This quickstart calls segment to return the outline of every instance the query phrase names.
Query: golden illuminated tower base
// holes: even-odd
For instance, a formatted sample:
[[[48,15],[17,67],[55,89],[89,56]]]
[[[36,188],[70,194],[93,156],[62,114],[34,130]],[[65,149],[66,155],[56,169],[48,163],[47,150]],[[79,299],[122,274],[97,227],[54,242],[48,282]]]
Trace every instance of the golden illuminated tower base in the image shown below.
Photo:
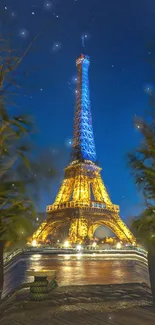
[[[82,54],[76,61],[76,64],[78,72],[76,96],[76,101],[74,119],[74,126],[72,147],[71,156],[71,162],[65,170],[65,174],[64,179],[54,203],[51,205],[47,206],[47,219],[39,228],[33,236],[33,239],[39,242],[46,242],[47,238],[51,235],[57,236],[62,230],[64,226],[68,226],[68,233],[67,235],[71,243],[82,243],[86,237],[93,238],[95,230],[100,226],[103,225],[109,228],[121,241],[132,244],[135,244],[135,238],[119,216],[119,206],[112,204],[100,174],[101,169],[97,164],[97,159],[93,132],[89,93],[89,87],[88,68],[90,64],[90,60],[88,56]]]
[[[119,215],[119,206],[112,204],[101,177],[100,173],[101,169],[93,162],[85,160],[84,162],[74,161],[65,169],[65,176],[55,201],[53,205],[47,206],[47,217],[46,221],[42,223],[38,230],[34,233],[33,238],[38,242],[46,242],[49,235],[57,236],[63,226],[68,225],[69,232],[68,233],[68,238],[71,243],[82,243],[86,237],[93,238],[95,230],[102,225],[108,227],[116,236],[121,242],[133,244],[135,243],[135,239],[133,235],[125,224],[121,219]]]

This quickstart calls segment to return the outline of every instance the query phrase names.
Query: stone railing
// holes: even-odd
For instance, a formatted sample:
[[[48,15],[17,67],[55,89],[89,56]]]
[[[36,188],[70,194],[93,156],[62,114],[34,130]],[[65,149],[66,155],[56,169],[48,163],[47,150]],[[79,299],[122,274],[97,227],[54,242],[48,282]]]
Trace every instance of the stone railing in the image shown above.
[[[19,258],[20,256],[28,254],[54,254],[69,254],[69,255],[73,254],[77,254],[78,252],[76,248],[67,248],[69,249],[63,248],[58,248],[42,247],[34,248],[33,247],[29,248],[19,249],[4,258],[4,267],[10,267],[8,266]],[[140,257],[140,258],[144,257],[144,258],[147,263],[147,251],[141,248],[135,247],[123,247],[125,248],[117,249],[101,249],[97,248],[82,249],[81,253],[83,257],[87,255],[91,255],[94,254],[97,256],[105,255],[109,255],[110,256],[114,254],[117,257],[118,254],[124,256],[127,254],[136,255]]]
[[[13,258],[17,256],[22,254],[24,250],[22,249],[18,249],[13,252],[9,254],[5,255],[4,256],[4,265],[11,261]]]

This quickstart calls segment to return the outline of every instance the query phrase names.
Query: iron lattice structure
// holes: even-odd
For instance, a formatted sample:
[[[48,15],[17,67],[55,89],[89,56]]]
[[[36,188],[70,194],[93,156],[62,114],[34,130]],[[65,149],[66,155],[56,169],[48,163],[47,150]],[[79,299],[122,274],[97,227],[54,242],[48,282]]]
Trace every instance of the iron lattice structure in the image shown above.
[[[73,140],[70,164],[65,170],[64,179],[54,203],[51,205],[47,206],[47,219],[41,225],[38,230],[34,233],[33,238],[40,242],[45,242],[49,235],[50,234],[57,235],[63,225],[68,225],[68,239],[73,243],[82,243],[86,237],[92,238],[96,229],[101,225],[108,227],[121,241],[132,244],[135,243],[135,239],[133,235],[125,224],[121,219],[119,215],[119,206],[113,204],[111,201],[101,177],[101,169],[98,165],[97,160],[94,139],[90,104],[88,70],[90,62],[89,57],[84,55],[82,55],[77,59],[76,64],[78,71],[78,75],[76,95],[76,102],[74,124]]]

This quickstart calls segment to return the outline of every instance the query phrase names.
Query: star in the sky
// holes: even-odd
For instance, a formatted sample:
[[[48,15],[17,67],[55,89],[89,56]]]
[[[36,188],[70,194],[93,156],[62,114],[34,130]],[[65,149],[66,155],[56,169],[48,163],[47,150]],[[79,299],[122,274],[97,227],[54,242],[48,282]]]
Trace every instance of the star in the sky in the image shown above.
[[[71,80],[72,85],[73,84],[76,84],[77,82],[77,76],[73,76]]]
[[[28,30],[27,30],[24,28],[19,31],[19,36],[23,38],[23,39],[27,38],[29,33],[28,34]]]
[[[135,124],[136,129],[138,130],[142,129],[143,125],[141,122],[142,121],[136,121]]]
[[[61,43],[60,42],[56,42],[53,44],[52,51],[55,52],[59,51],[61,47]]]
[[[56,155],[58,154],[58,150],[55,148],[51,148],[50,150],[50,154],[55,156]]]
[[[148,84],[144,86],[144,89],[145,93],[150,94],[152,93],[153,89],[153,88],[152,84]]]
[[[17,14],[15,13],[17,12],[13,11],[11,13],[11,17],[14,18],[15,18]]]
[[[88,33],[83,33],[81,38],[82,40],[82,46],[85,47],[85,41],[89,39],[90,37]]]
[[[69,89],[74,93],[76,93],[75,87],[77,83],[77,76],[74,75],[68,82]]]
[[[51,1],[45,1],[44,6],[46,10],[49,10],[53,8],[53,5]]]
[[[72,140],[73,139],[69,138],[65,141],[65,146],[68,148],[72,146]]]
[[[58,20],[59,16],[59,15],[54,12],[53,14]]]

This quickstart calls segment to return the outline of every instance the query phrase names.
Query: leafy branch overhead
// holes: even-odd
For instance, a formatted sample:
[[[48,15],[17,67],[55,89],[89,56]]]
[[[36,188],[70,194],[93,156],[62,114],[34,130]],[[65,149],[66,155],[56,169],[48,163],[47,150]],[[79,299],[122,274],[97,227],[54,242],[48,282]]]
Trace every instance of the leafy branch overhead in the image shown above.
[[[142,136],[142,140],[140,146],[132,153],[128,155],[129,160],[131,168],[132,168],[132,173],[135,179],[135,182],[142,191],[149,204],[150,199],[151,200],[155,200],[155,124],[153,120],[152,123],[148,123],[142,120],[141,122],[137,121],[137,124],[140,126],[139,131],[140,131]]]
[[[11,86],[16,84],[16,83],[12,75],[12,73],[16,71],[23,60],[26,57],[30,50],[33,44],[36,40],[38,38],[39,34],[35,37],[34,37],[28,45],[24,52],[21,53],[12,49],[12,42],[8,40],[4,40],[1,36],[0,41],[0,54],[1,52],[0,59],[0,96],[2,96]]]
[[[135,149],[132,153],[128,154],[128,162],[133,176],[136,184],[139,190],[143,193],[145,205],[144,209],[138,218],[136,217],[133,222],[133,228],[136,233],[137,237],[141,239],[143,243],[145,243],[148,247],[149,243],[155,244],[155,115],[154,98],[154,94],[150,94],[150,98],[149,102],[152,106],[152,110],[150,115],[148,116],[146,120],[142,119],[136,119],[135,123],[140,133],[141,137],[141,141],[139,147]]]
[[[34,132],[34,123],[30,117],[25,115],[13,115],[8,108],[3,95],[8,96],[7,89],[13,84],[8,77],[10,75],[18,69],[19,65],[28,53],[37,37],[33,39],[23,54],[18,53],[17,56],[8,46],[9,42],[5,42],[2,38],[0,41],[2,52],[1,50],[0,63],[0,241],[3,240],[6,244],[11,243],[13,239],[20,240],[27,239],[34,229],[36,214],[37,213],[35,207],[36,199],[40,198],[41,191],[49,189],[48,184],[52,184],[50,180],[55,176],[55,169],[52,155],[43,152],[37,151],[32,142],[32,135]]]

